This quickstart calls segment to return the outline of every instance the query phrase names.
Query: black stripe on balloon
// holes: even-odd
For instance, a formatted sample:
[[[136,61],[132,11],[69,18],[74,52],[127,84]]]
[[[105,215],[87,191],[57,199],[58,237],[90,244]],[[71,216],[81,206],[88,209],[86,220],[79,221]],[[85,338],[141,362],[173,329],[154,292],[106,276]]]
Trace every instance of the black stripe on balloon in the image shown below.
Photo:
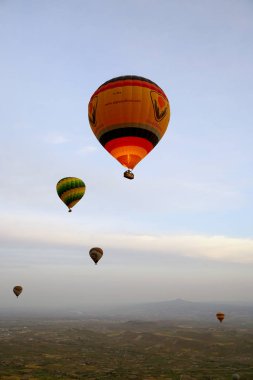
[[[149,141],[154,147],[158,142],[159,140],[157,136],[152,132],[151,131],[140,128],[132,127],[129,127],[125,128],[120,128],[109,131],[105,133],[101,136],[99,140],[102,145],[104,146],[110,141],[118,138],[125,137],[138,137],[143,138]]]
[[[127,80],[137,80],[147,82],[156,85],[158,87],[159,87],[156,83],[146,78],[140,76],[132,75],[125,75],[127,76],[122,76],[116,77],[112,79],[107,81],[100,86],[98,87],[100,88],[105,85],[118,81]]]

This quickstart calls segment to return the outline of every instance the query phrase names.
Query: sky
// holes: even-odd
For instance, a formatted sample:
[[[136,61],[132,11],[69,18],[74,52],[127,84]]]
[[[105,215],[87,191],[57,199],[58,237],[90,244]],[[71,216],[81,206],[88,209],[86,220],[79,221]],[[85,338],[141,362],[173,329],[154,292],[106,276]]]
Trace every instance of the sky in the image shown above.
[[[253,96],[253,4],[251,0],[125,0],[90,1],[82,0],[0,0],[0,127],[1,131],[0,168],[1,183],[0,254],[0,302],[2,307],[16,310],[20,307],[46,308],[84,308],[132,303],[161,301],[179,298],[195,301],[252,302],[253,271],[253,208],[252,204],[253,130],[252,104]],[[166,93],[170,103],[171,119],[167,131],[157,146],[135,169],[134,182],[123,178],[124,168],[104,150],[94,136],[88,123],[87,108],[90,97],[103,82],[121,75],[140,75],[157,83]],[[55,186],[60,179],[68,176],[81,177],[86,185],[86,193],[70,215],[56,193]],[[89,249],[95,246],[102,247],[105,254],[97,266],[89,258]],[[24,290],[18,301],[12,293],[13,285],[22,285]]]

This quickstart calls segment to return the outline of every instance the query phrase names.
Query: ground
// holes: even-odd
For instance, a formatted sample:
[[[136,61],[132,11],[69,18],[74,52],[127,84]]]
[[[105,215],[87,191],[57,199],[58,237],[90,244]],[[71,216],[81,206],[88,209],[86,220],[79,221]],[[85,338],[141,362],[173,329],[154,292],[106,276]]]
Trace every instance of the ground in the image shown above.
[[[253,327],[229,326],[223,324],[211,325],[203,323],[191,322],[178,323],[174,321],[149,322],[133,321],[124,322],[114,321],[99,321],[63,320],[42,321],[36,320],[2,321],[0,323],[0,380],[13,380],[22,379],[33,380],[42,379],[46,380],[59,379],[92,379],[96,380],[111,379],[126,380],[130,379],[145,380],[190,380],[194,379],[219,380],[231,379],[233,373],[239,373],[241,380],[253,380]]]

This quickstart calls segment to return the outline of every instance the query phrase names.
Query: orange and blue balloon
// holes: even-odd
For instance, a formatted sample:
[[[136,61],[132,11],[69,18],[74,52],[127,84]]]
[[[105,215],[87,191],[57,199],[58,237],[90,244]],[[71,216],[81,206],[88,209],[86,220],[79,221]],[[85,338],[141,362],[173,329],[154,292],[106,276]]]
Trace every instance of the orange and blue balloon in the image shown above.
[[[90,126],[96,137],[105,149],[126,168],[128,168],[127,174],[156,146],[163,136],[166,131],[170,117],[170,107],[167,97],[161,88],[156,84],[150,80],[139,76],[128,75],[111,79],[100,86],[91,97],[88,107],[88,113]]]

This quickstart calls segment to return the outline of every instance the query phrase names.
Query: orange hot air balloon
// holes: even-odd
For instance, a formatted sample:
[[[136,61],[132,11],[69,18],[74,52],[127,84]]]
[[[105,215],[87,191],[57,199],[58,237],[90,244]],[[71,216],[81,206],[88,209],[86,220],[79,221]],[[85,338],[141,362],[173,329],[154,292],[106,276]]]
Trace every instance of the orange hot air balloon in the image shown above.
[[[134,175],[131,170],[154,148],[163,136],[167,128],[170,117],[170,109],[167,97],[161,88],[153,82],[148,79],[138,76],[129,75],[111,79],[100,86],[91,97],[88,107],[88,113],[90,126],[96,137],[105,149],[126,168],[129,168],[124,174],[125,178],[133,179]]]
[[[225,314],[221,312],[218,312],[216,315],[217,319],[221,322],[220,323],[224,320],[225,316]]]
[[[14,294],[18,297],[22,292],[23,289],[22,286],[15,286],[13,289]]]

